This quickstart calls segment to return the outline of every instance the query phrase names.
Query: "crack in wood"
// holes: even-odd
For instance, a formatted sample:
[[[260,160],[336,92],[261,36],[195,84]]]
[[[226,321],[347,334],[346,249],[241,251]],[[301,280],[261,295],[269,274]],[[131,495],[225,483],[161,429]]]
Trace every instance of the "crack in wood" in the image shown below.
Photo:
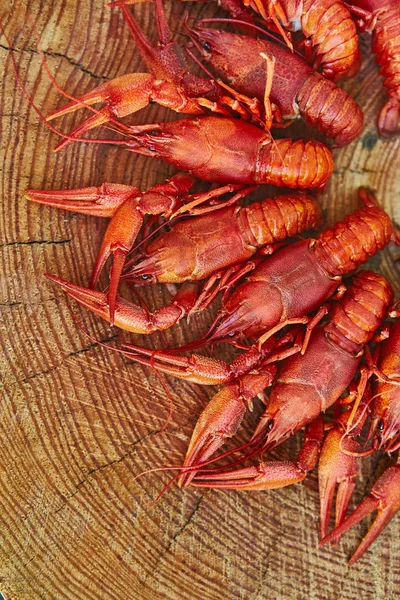
[[[261,599],[260,593],[262,593],[264,585],[267,579],[271,567],[269,561],[270,557],[279,545],[281,539],[284,533],[282,526],[280,532],[277,536],[266,555],[266,566],[261,573],[258,585],[252,596],[250,596],[249,600],[257,600]]]
[[[90,345],[80,350],[69,353],[65,358],[67,358],[75,356],[88,351],[93,348],[99,345],[104,344],[108,342],[113,341],[119,337],[118,333],[111,336],[102,340],[99,340],[90,344]]]
[[[155,579],[156,576],[155,573],[157,569],[160,565],[163,559],[168,553],[171,548],[176,542],[176,541],[182,534],[190,524],[201,506],[204,499],[209,492],[205,492],[199,499],[195,504],[193,508],[187,518],[185,522],[170,539],[169,543],[160,555],[158,559],[156,564],[150,573],[147,574],[143,582],[146,583],[148,579]]]
[[[94,73],[89,70],[81,63],[75,61],[66,55],[61,53],[56,52],[52,52],[43,50],[43,54],[48,57],[61,58],[67,61],[68,63],[77,68],[82,72],[90,76],[95,79],[100,80],[110,80],[110,78],[102,75],[98,75]],[[24,52],[31,54],[40,55],[39,51],[29,47],[24,48],[21,50],[1,44],[0,43],[0,48],[6,51],[11,52],[19,53]]]
[[[0,244],[0,248],[4,248],[14,246],[21,246],[28,245],[26,246],[43,245],[61,245],[69,243],[73,240],[71,239],[64,240],[58,240],[54,241],[50,240],[43,240],[23,241],[19,241],[11,242]]]
[[[162,430],[158,429],[149,432],[131,444],[128,450],[124,454],[119,457],[108,462],[93,468],[86,472],[86,476],[77,484],[73,493],[66,497],[62,505],[58,509],[53,512],[53,514],[58,514],[62,509],[66,507],[68,503],[79,491],[82,486],[90,480],[92,476],[96,473],[104,470],[116,464],[123,462],[125,459],[135,455],[137,451],[137,446],[150,437],[155,434],[159,433]]]
[[[72,352],[68,353],[61,361],[61,362],[45,370],[41,371],[29,376],[22,379],[17,380],[11,384],[12,387],[17,385],[21,383],[25,383],[43,375],[46,375],[61,367],[66,359],[73,357],[86,352],[90,350],[94,347],[100,344],[106,343],[114,340],[118,337],[118,333],[112,336],[104,339],[97,342],[92,343],[88,346],[79,350]]]
[[[342,175],[348,173],[356,174],[360,175],[367,174],[376,174],[377,172],[376,170],[365,168],[363,167],[361,170],[349,167],[341,167],[341,168],[333,170],[333,173],[338,175]]]
[[[10,307],[19,306],[24,304],[23,302],[15,301],[11,301],[4,303],[0,303],[0,307]]]

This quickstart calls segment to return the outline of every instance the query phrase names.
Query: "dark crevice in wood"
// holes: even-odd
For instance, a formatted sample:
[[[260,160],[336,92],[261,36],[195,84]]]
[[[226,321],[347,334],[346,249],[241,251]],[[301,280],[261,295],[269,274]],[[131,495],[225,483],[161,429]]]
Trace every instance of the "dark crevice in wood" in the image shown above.
[[[111,336],[102,340],[97,340],[99,341],[94,342],[86,347],[77,351],[72,352],[68,354],[65,358],[67,358],[75,356],[88,351],[97,346],[100,344],[104,344],[113,341],[119,337],[119,334],[115,334]]]
[[[207,494],[206,491],[199,499],[195,504],[193,508],[189,514],[184,524],[178,529],[174,535],[172,535],[168,544],[165,549],[159,557],[156,565],[151,573],[148,573],[144,580],[145,583],[149,578],[152,579],[156,577],[155,572],[165,556],[166,556],[171,548],[189,525],[190,525],[193,519],[200,508],[204,498]]]
[[[0,303],[0,307],[10,307],[19,306],[24,304],[23,302],[11,301],[4,303]]]
[[[66,55],[61,53],[46,51],[42,50],[43,54],[48,57],[59,58],[66,60],[70,65],[76,67],[82,72],[97,80],[109,80],[110,78],[100,75],[95,74],[86,68],[80,63],[75,61]],[[39,51],[29,47],[24,48],[21,50],[1,44],[0,43],[0,48],[9,52],[26,52],[30,54],[40,55]]]
[[[114,340],[118,337],[118,333],[112,336],[91,344],[88,346],[79,350],[70,353],[65,356],[61,362],[53,366],[48,369],[35,373],[34,374],[18,380],[12,383],[11,386],[14,386],[21,383],[25,383],[41,376],[46,375],[52,372],[60,367],[67,358],[73,357],[86,352],[97,346],[99,343],[101,344],[109,342]]]
[[[60,245],[69,243],[73,240],[71,239],[65,240],[58,240],[54,241],[50,240],[44,240],[22,241],[18,241],[0,244],[0,248],[4,248],[14,246],[19,246],[50,245]]]
[[[162,430],[158,429],[157,430],[153,430],[141,437],[131,444],[129,450],[119,457],[113,460],[93,468],[87,472],[86,476],[77,484],[74,492],[65,498],[65,500],[59,508],[55,510],[53,514],[59,513],[78,492],[83,485],[88,482],[91,477],[96,473],[104,470],[116,464],[123,462],[126,458],[131,457],[135,455],[137,451],[137,446],[153,435],[158,433]]]
[[[343,167],[339,169],[334,169],[333,172],[335,174],[342,175],[346,173],[349,173],[361,175],[368,173],[376,174],[377,172],[376,170],[365,168],[364,167],[360,170],[349,167]]]

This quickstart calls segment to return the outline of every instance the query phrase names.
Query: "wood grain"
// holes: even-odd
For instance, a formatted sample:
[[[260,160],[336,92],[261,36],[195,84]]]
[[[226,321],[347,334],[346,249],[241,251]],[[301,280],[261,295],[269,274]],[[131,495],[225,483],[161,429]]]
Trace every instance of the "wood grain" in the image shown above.
[[[270,493],[244,493],[171,489],[154,508],[151,504],[170,474],[154,473],[135,480],[137,474],[152,467],[181,463],[197,416],[215,390],[168,380],[175,400],[172,421],[162,433],[170,405],[163,387],[153,373],[92,342],[78,329],[61,293],[43,277],[46,271],[86,286],[106,223],[100,220],[28,204],[23,195],[25,188],[64,188],[99,184],[108,181],[133,184],[145,189],[174,172],[167,165],[111,147],[77,144],[56,155],[52,152],[58,138],[42,123],[17,86],[9,57],[13,51],[23,85],[44,115],[64,102],[44,72],[26,12],[34,23],[51,70],[60,85],[71,94],[81,94],[107,78],[144,69],[119,10],[107,8],[101,0],[37,2],[23,0],[3,7],[2,21],[10,39],[11,48],[2,36],[0,47],[1,70],[4,74],[1,89],[1,183],[3,200],[0,214],[1,276],[0,283],[2,396],[0,418],[0,589],[8,600],[77,600],[178,599],[225,600],[310,599],[393,600],[400,596],[399,537],[400,519],[396,518],[369,552],[350,570],[345,562],[367,528],[366,522],[347,534],[339,546],[317,550],[318,502],[316,474],[312,474],[303,484]],[[366,126],[359,140],[335,153],[335,172],[321,200],[328,225],[348,213],[357,206],[356,188],[361,184],[374,188],[386,209],[400,224],[400,141],[378,139],[373,121],[383,98],[380,79],[369,50],[369,36],[362,37],[364,63],[359,77],[345,86],[365,110]],[[207,328],[213,314],[208,314],[145,342],[154,346],[182,344]],[[129,338],[76,306],[73,310],[96,338],[115,344]],[[389,247],[369,264],[389,277],[399,297],[398,248]],[[385,457],[366,459],[353,503],[358,503],[388,462]],[[154,20],[150,5],[135,6],[145,31],[154,36]],[[148,290],[145,297],[151,306],[159,306],[170,297],[165,289]],[[140,116],[141,122],[176,117],[152,106]],[[182,4],[167,5],[173,29],[178,31],[182,22]],[[277,452],[278,457],[294,457],[301,441],[295,439]],[[201,4],[190,8],[195,15],[213,15],[214,7]],[[257,417],[251,414],[237,440],[243,442]],[[68,132],[82,117],[78,114],[64,119],[62,129]],[[218,349],[217,354],[228,358],[226,349]]]

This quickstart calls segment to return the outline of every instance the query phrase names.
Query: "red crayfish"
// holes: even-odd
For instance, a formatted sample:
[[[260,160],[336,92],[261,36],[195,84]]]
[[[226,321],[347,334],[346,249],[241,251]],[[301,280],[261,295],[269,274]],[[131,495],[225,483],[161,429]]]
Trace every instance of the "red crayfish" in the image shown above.
[[[360,28],[372,32],[372,50],[376,57],[376,61],[380,68],[380,73],[384,78],[384,82],[389,98],[380,111],[377,122],[378,129],[380,136],[387,137],[399,133],[400,129],[400,3],[396,0],[353,0],[348,3],[350,9],[359,19]]]
[[[273,113],[274,119],[277,123],[300,116],[310,125],[314,125],[328,137],[334,138],[336,147],[343,146],[351,142],[361,133],[363,118],[361,110],[354,100],[332,82],[313,71],[309,65],[299,56],[290,53],[286,48],[264,39],[258,39],[206,28],[202,24],[214,20],[208,19],[199,23],[194,29],[188,29],[189,35],[204,59],[208,61],[219,76],[226,80],[233,89],[250,97],[255,97],[262,103],[264,98],[268,72],[265,56],[273,60],[273,73],[269,98],[274,108]]]
[[[377,204],[375,197],[363,187],[358,193],[365,206],[332,227],[324,230],[316,240],[303,240],[282,249],[261,261],[250,263],[245,270],[251,274],[231,293],[233,283],[237,282],[236,276],[232,283],[225,281],[218,289],[224,289],[223,306],[205,340],[209,342],[237,338],[256,337],[275,327],[280,328],[293,320],[304,319],[305,315],[319,307],[340,285],[342,276],[351,272],[391,241],[400,244],[400,236],[389,217]],[[131,281],[163,281],[167,281],[164,265],[172,263],[174,253],[161,243],[154,242],[154,253],[149,250],[137,265],[131,266],[125,276]],[[214,295],[207,286],[200,303],[196,302],[196,310],[205,308]],[[171,281],[179,281],[177,273],[169,271]],[[300,288],[308,291],[301,294],[297,293]],[[161,257],[158,251],[159,247],[164,248]]]
[[[250,7],[262,16],[266,23],[282,35],[290,49],[293,49],[290,32],[301,30],[306,39],[303,44],[308,51],[309,59],[314,57],[314,69],[322,68],[322,74],[326,77],[336,80],[345,75],[352,76],[356,75],[360,64],[360,58],[356,28],[348,8],[345,3],[339,0],[221,0],[221,6],[230,12],[235,18],[248,23],[253,23],[252,15],[243,8]]]

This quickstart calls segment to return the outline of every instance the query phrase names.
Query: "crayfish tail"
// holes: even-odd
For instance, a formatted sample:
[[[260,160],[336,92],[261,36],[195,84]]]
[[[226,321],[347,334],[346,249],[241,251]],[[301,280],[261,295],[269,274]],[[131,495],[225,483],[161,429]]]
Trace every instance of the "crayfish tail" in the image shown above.
[[[301,114],[307,123],[315,126],[328,137],[334,139],[335,148],[347,145],[360,135],[363,125],[363,114],[358,104],[340,88],[330,81],[325,79],[317,73],[312,72],[305,81],[297,98]]]
[[[353,214],[349,215],[342,221],[337,222],[333,227],[326,228],[318,237],[314,245],[313,250],[319,264],[332,276],[342,276],[352,272],[361,264],[365,262],[379,250],[383,249],[390,241],[400,244],[400,237],[397,230],[388,214],[380,207],[374,195],[365,188],[360,188],[359,193],[360,200],[366,205]]]

